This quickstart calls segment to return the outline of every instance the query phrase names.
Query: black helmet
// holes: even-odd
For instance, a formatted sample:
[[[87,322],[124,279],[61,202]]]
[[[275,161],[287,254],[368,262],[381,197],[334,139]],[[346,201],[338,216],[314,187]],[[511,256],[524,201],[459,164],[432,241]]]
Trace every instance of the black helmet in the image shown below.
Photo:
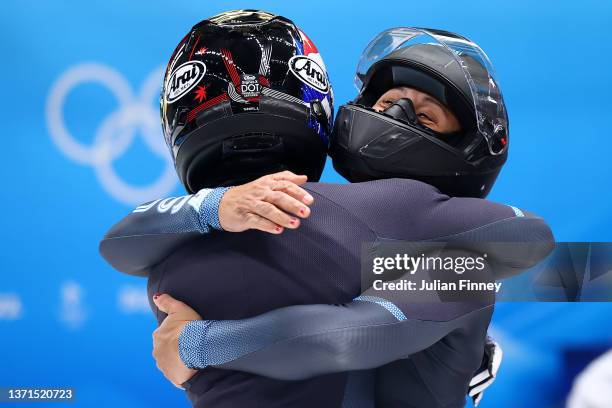
[[[395,28],[379,34],[367,47],[357,67],[356,84],[360,92],[356,99],[340,108],[330,140],[330,151],[335,169],[352,182],[393,177],[417,179],[437,187],[443,193],[453,196],[486,197],[507,158],[508,146],[508,120],[503,99],[488,58],[478,46],[466,38],[444,31],[413,28]],[[420,124],[409,99],[401,99],[380,113],[371,109],[380,96],[390,89],[399,86],[410,87],[431,95],[453,111],[461,125],[460,134],[447,135],[436,132]]]
[[[308,176],[310,180],[318,180],[324,167],[328,137],[333,121],[333,94],[324,63],[312,41],[288,19],[265,12],[252,10],[241,10],[222,13],[198,23],[181,41],[171,57],[165,74],[160,101],[162,127],[180,179],[189,192],[197,192],[200,188],[242,183],[271,172],[287,169]]]

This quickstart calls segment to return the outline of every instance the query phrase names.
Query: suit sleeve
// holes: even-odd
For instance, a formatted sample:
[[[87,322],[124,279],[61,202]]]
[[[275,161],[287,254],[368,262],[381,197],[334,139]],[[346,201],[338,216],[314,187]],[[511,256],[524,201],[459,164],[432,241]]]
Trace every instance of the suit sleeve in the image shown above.
[[[244,371],[279,379],[301,379],[328,373],[373,368],[405,357],[430,346],[476,314],[485,313],[492,307],[493,300],[489,299],[480,304],[475,302],[412,303],[407,290],[391,300],[375,296],[370,289],[353,302],[341,305],[305,305],[282,308],[252,318],[229,321],[195,321],[188,324],[181,334],[179,342],[180,355],[186,365],[193,368],[212,366]],[[413,191],[407,195],[395,194],[383,207],[371,202],[349,208],[359,219],[365,220],[381,239],[416,241],[421,236],[427,241],[451,243],[451,250],[463,254],[488,252],[489,273],[497,278],[512,275],[532,266],[548,255],[554,246],[553,234],[542,218],[514,207],[468,198],[453,198],[428,192],[415,196]],[[338,205],[348,201],[338,200]]]
[[[303,305],[280,308],[252,318],[237,320],[212,321],[202,320],[189,322],[179,336],[179,353],[185,365],[191,368],[203,368],[210,366],[247,372],[283,380],[298,380],[331,373],[374,368],[411,355],[431,346],[456,329],[466,329],[484,319],[485,331],[492,313],[492,303],[475,303],[439,302],[432,304],[414,304],[411,313],[405,313],[394,303],[380,297],[364,295],[347,304],[339,305]]]
[[[389,179],[355,184],[341,188],[331,185],[317,187],[323,195],[365,223],[382,240],[417,242],[427,241],[448,243],[456,248],[477,253],[488,253],[497,280],[508,277],[530,267],[548,255],[554,247],[554,237],[545,220],[538,216],[514,206],[501,204],[482,199],[446,196],[430,185],[413,180],[397,179]]]
[[[433,238],[429,241],[443,243],[452,248],[476,254],[487,254],[492,276],[497,280],[508,278],[534,266],[548,256],[555,247],[555,240],[550,228],[543,218],[513,206],[507,206],[480,200],[493,208],[489,209],[499,214],[499,218],[485,222],[472,228]],[[460,201],[474,199],[454,198],[448,201],[447,206],[464,207]],[[462,216],[460,212],[452,216]],[[508,209],[512,210],[512,214],[508,213]]]
[[[116,269],[122,272],[139,276],[146,276],[149,269],[167,256],[175,248],[194,236],[208,233],[213,229],[221,229],[218,216],[219,202],[228,188],[202,189],[197,194],[156,200],[139,206],[107,232],[100,243],[99,250],[103,258]]]
[[[336,305],[303,305],[281,308],[250,318],[238,320],[194,321],[187,324],[179,336],[179,353],[186,366],[193,368],[215,367],[243,371],[283,380],[298,380],[331,373],[376,368],[427,349],[452,332],[460,330],[469,332],[477,328],[484,334],[491,318],[495,294],[490,292],[460,301],[445,300],[445,293],[377,290],[371,287],[350,303]],[[480,277],[470,274],[472,280],[483,282],[489,281],[494,265],[487,261],[485,270],[480,271]],[[461,257],[473,255],[469,250],[446,248],[442,256]],[[407,273],[395,282],[408,280],[413,274]],[[428,273],[421,268],[416,275]]]

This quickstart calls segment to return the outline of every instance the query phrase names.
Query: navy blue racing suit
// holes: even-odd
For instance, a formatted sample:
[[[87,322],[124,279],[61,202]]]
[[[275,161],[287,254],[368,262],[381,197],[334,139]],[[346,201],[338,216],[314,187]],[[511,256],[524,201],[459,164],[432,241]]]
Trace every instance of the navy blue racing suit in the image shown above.
[[[372,292],[361,293],[360,259],[363,242],[438,240],[442,242],[454,241],[531,242],[541,250],[500,256],[496,266],[506,276],[529,267],[547,255],[553,245],[553,235],[543,219],[513,207],[473,198],[448,198],[429,185],[411,180],[391,179],[351,184],[306,183],[305,188],[315,197],[311,216],[297,229],[278,235],[249,231],[238,234],[210,230],[210,207],[205,204],[214,194],[163,200],[144,205],[110,229],[99,246],[103,256],[119,271],[148,277],[148,294],[167,293],[191,306],[206,320],[194,323],[201,334],[195,355],[183,357],[202,369],[185,384],[191,402],[197,407],[372,407],[463,407],[469,380],[481,362],[485,335],[492,314],[494,298],[481,303],[433,302],[411,302],[408,295],[391,300],[377,298]],[[150,303],[160,322],[166,316]],[[495,264],[495,253],[488,259]]]

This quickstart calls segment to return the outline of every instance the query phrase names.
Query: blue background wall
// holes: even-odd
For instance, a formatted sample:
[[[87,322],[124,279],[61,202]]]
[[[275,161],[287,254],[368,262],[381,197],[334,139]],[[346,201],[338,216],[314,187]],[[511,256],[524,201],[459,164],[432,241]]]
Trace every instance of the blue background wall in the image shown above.
[[[110,225],[125,215],[135,203],[162,195],[183,194],[168,165],[156,116],[157,83],[173,48],[192,25],[203,18],[228,9],[259,8],[289,16],[314,40],[327,63],[338,105],[355,96],[352,80],[359,53],[375,34],[392,26],[423,26],[460,32],[483,46],[496,67],[511,118],[511,156],[490,198],[538,212],[549,221],[559,241],[612,241],[610,133],[611,89],[609,27],[612,20],[612,3],[588,0],[579,2],[537,1],[389,1],[385,2],[327,1],[278,2],[266,1],[167,2],[110,0],[102,2],[4,1],[0,7],[0,75],[3,79],[0,106],[4,152],[0,161],[3,236],[0,257],[0,386],[74,386],[79,396],[78,406],[187,406],[182,393],[164,380],[151,359],[151,332],[156,325],[146,305],[145,281],[115,273],[98,255],[97,242]],[[515,304],[499,304],[492,329],[504,345],[506,357],[498,382],[484,399],[483,407],[552,406],[564,399],[573,369],[567,351],[603,348],[612,344],[612,304]],[[121,104],[106,85],[88,82],[69,88],[62,108],[56,102],[63,80],[74,79],[79,72],[103,74],[123,97]],[[121,128],[117,112],[136,112],[137,121]],[[324,181],[342,181],[329,165],[324,175]],[[93,147],[88,157],[69,140]],[[61,120],[65,125],[69,139],[61,139]]]

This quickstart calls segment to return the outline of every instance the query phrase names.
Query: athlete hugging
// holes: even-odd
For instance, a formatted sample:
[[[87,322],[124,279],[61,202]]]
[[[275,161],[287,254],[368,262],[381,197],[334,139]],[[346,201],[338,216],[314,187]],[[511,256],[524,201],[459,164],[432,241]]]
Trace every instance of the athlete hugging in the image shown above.
[[[142,205],[109,230],[99,246],[102,256],[119,271],[148,278],[148,296],[160,325],[154,334],[154,354],[158,367],[170,381],[184,389],[194,407],[464,407],[468,394],[477,405],[485,388],[494,380],[502,350],[486,335],[495,302],[494,295],[475,302],[449,302],[436,295],[416,300],[410,291],[398,291],[386,297],[361,281],[362,243],[371,243],[373,252],[384,243],[401,241],[445,243],[452,256],[479,256],[478,246],[490,242],[530,243],[510,253],[489,252],[482,272],[494,277],[511,276],[537,263],[553,249],[553,235],[544,220],[526,211],[484,200],[508,155],[508,117],[489,59],[476,44],[457,34],[431,29],[397,28],[382,32],[367,46],[357,68],[356,81],[359,92],[353,101],[342,106],[333,122],[333,94],[324,63],[312,41],[288,19],[262,11],[244,10],[221,13],[195,25],[179,44],[169,62],[162,87],[161,124],[181,181],[191,196],[161,199]],[[328,153],[347,184],[318,183]]]

